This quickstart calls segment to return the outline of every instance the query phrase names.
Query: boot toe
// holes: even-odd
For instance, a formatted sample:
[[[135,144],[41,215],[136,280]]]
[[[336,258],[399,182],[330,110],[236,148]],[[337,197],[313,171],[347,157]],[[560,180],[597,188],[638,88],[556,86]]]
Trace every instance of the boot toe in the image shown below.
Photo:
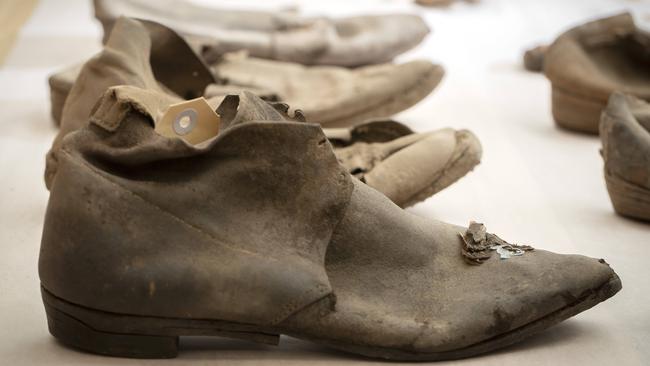
[[[461,271],[456,277],[463,280],[447,295],[455,303],[443,317],[448,320],[445,325],[448,337],[444,337],[437,331],[421,336],[413,346],[420,352],[444,352],[479,346],[482,342],[504,346],[536,333],[590,308],[612,296],[621,289],[621,282],[615,272],[602,260],[576,255],[561,255],[536,249],[519,257],[499,259],[497,254],[482,265],[473,267],[465,277]]]

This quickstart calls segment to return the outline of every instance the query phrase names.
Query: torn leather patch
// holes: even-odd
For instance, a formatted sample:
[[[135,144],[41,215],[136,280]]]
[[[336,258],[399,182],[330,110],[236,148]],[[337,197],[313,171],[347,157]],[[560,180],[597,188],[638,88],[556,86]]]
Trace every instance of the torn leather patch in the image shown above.
[[[478,223],[472,221],[464,234],[459,233],[462,240],[461,249],[461,255],[466,262],[473,265],[479,265],[491,258],[495,250],[499,255],[501,259],[507,259],[513,256],[522,256],[525,252],[534,250],[532,246],[511,244],[491,233],[487,233],[485,225]]]

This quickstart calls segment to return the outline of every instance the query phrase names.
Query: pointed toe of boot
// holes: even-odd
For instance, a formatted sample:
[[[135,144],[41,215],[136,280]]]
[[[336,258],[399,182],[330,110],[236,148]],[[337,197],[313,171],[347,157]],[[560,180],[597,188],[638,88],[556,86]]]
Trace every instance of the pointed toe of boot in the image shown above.
[[[419,81],[426,82],[435,86],[440,82],[444,74],[444,70],[442,66],[430,62],[426,60],[416,60],[408,62],[402,64],[397,67],[396,74],[411,82]]]
[[[326,266],[336,300],[335,304],[324,303],[306,308],[287,321],[286,325],[343,350],[375,357],[404,360],[443,360],[469,357],[507,346],[540,332],[613,296],[621,287],[620,280],[604,261],[575,255],[563,255],[507,243],[495,235],[487,233],[482,224],[472,224],[469,229],[406,214],[375,191],[356,181],[348,210],[333,236],[326,258]],[[482,238],[479,232],[468,238],[471,227],[482,226]],[[372,230],[360,229],[372,225]]]
[[[483,280],[458,273],[460,281],[456,284],[460,289],[456,295],[445,294],[456,297],[457,311],[445,311],[444,333],[434,328],[422,333],[413,345],[415,350],[423,354],[440,354],[447,358],[468,357],[494,349],[508,346],[547,329],[600,303],[615,295],[622,287],[620,279],[612,269],[602,260],[575,255],[561,255],[536,249],[519,258],[502,259],[494,258],[474,270],[482,273]],[[434,319],[440,315],[436,312]]]
[[[419,102],[430,94],[438,85],[441,81],[444,75],[444,67],[425,60],[416,60],[397,65],[388,64],[389,68],[384,69],[387,85],[385,85],[383,103],[379,104],[378,109],[374,113],[378,116],[386,116],[391,115],[411,107]]]
[[[388,63],[361,67],[353,70],[340,81],[355,86],[342,91],[334,100],[338,100],[337,107],[327,113],[315,113],[311,116],[307,114],[308,120],[316,120],[330,127],[343,127],[352,126],[368,120],[390,116],[407,109],[413,106],[426,97],[437,87],[444,75],[444,70],[442,66],[423,60],[418,60],[399,64]]]
[[[423,99],[435,89],[441,81],[444,75],[444,70],[442,66],[423,60],[415,60],[399,65],[396,70],[394,75],[396,80],[401,80],[409,85],[406,88],[406,93],[402,95],[405,104],[408,103],[408,108]]]
[[[336,36],[331,38],[326,52],[320,58],[317,63],[337,65],[352,67],[390,62],[395,57],[419,44],[426,37],[430,30],[427,24],[420,16],[409,14],[392,14],[388,15],[358,16],[339,19],[334,21],[334,25]]]

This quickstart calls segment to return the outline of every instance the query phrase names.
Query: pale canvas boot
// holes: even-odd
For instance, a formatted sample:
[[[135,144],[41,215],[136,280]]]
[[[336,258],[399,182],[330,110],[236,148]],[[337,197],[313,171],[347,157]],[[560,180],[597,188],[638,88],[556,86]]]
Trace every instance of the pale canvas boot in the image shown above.
[[[304,66],[299,64],[252,58],[242,53],[227,54],[219,61],[212,65],[212,70],[218,79],[225,79],[227,83],[272,91],[281,101],[301,109],[308,121],[318,122],[324,125],[337,127],[354,125],[370,119],[379,118],[393,115],[414,105],[431,93],[440,82],[444,74],[443,68],[428,61],[421,60],[408,62],[401,64],[386,64],[361,67],[352,70],[333,66]],[[206,97],[220,94],[216,86],[209,86],[206,91]]]
[[[56,126],[60,126],[61,123],[62,113],[65,102],[82,70],[83,62],[66,68],[50,75],[48,79],[50,89],[51,115]],[[245,86],[230,84],[216,84],[217,80],[212,75],[206,65],[203,69],[209,76],[203,79],[209,84],[204,85],[204,89],[209,87],[211,96],[224,96],[232,94],[237,94],[243,91],[248,91],[253,93],[265,100],[272,101],[279,101],[279,97],[275,92],[268,90],[251,86]],[[194,53],[186,53],[182,51],[177,51],[175,58],[181,60],[189,57],[198,59]],[[129,83],[123,80],[118,83],[101,83],[101,87],[106,87]],[[164,81],[168,76],[165,75],[155,75]],[[114,47],[115,42],[104,47]],[[151,42],[156,43],[158,39],[153,39]],[[204,91],[197,94],[204,95]],[[123,34],[121,31],[115,34]],[[174,34],[172,30],[168,30]]]
[[[295,62],[311,65],[333,65],[349,67],[388,62],[398,55],[418,45],[429,34],[429,29],[423,19],[416,15],[398,14],[349,17],[340,19],[318,18],[306,18],[290,12],[243,11],[205,7],[182,0],[166,0],[153,2],[142,0],[94,0],[95,14],[104,27],[105,35],[109,34],[115,20],[120,16],[125,16],[151,20],[167,25],[190,39],[194,43],[199,43],[209,57],[233,51],[245,50],[255,57]]]
[[[601,117],[600,128],[600,135],[603,147],[602,154],[604,161],[604,171],[607,188],[615,210],[621,215],[646,221],[650,221],[650,104],[635,97],[616,92],[610,97],[609,102]]]
[[[459,179],[473,168],[480,161],[480,145],[476,137],[465,131],[455,132],[451,129],[423,134],[415,134],[404,126],[393,123],[371,123],[348,131],[354,137],[345,141],[337,138],[342,163],[353,171],[363,171],[367,183],[386,194],[401,206],[408,206],[425,199]],[[151,22],[142,22],[122,17],[117,23],[113,32],[103,51],[80,68],[80,75],[69,81],[72,91],[66,105],[62,126],[47,159],[45,179],[48,187],[57,169],[57,152],[64,136],[86,124],[93,104],[108,87],[118,85],[130,85],[165,92],[176,102],[182,101],[178,94],[190,94],[169,92],[164,82],[170,79],[170,75],[191,77],[197,69],[197,75],[205,75],[206,70],[182,39],[169,29]],[[153,57],[159,54],[172,54],[175,50],[177,66],[174,73],[164,64],[166,57]],[[162,46],[157,44],[162,39],[172,39],[181,44],[166,42],[170,47],[161,52]],[[208,100],[209,104],[214,108],[225,96],[218,95]],[[232,87],[227,90],[229,94],[248,89],[247,87]],[[205,88],[205,83],[215,81],[208,76],[201,78],[200,86]],[[61,85],[61,78],[70,76],[69,72],[52,77]],[[152,47],[160,51],[149,57],[146,50]],[[153,35],[150,30],[153,24],[157,27],[157,33]],[[388,130],[392,131],[394,138],[386,138]],[[363,162],[362,166],[353,166],[357,162]],[[252,88],[253,93],[261,90]],[[160,70],[155,76],[153,70]]]
[[[214,122],[220,129],[191,143],[187,139],[204,119],[216,116],[210,109],[198,116],[198,124],[177,124],[185,110],[170,114],[173,98],[159,91],[122,86],[110,88],[97,103],[88,125],[68,135],[61,146],[58,171],[52,183],[39,256],[39,273],[50,332],[64,344],[101,355],[148,358],[174,357],[178,352],[178,336],[193,335],[229,337],[276,344],[284,334],[356,354],[395,360],[438,360],[468,357],[510,345],[583,311],[616,294],[622,282],[604,261],[576,255],[563,255],[507,243],[475,222],[466,228],[418,217],[400,209],[382,194],[349,175],[337,159],[320,125],[277,120],[282,113],[249,93],[227,97],[217,110],[222,119]],[[260,107],[246,109],[241,102]]]
[[[552,86],[552,110],[554,119],[558,126],[577,131],[598,134],[600,114],[607,104],[610,94],[615,91],[621,91],[650,101],[650,34],[636,27],[632,17],[629,12],[585,23],[564,33],[548,48],[544,55],[544,72]]]
[[[299,64],[253,58],[241,53],[226,54],[211,67],[219,83],[211,83],[204,92],[206,97],[223,96],[247,90],[269,101],[281,101],[300,108],[308,120],[330,126],[349,126],[371,119],[393,115],[414,105],[431,93],[440,82],[444,74],[443,68],[427,61],[414,61],[401,64],[388,64],[368,66],[351,70],[339,67],[305,66]],[[63,96],[65,88],[71,88],[77,78],[73,72],[66,70],[50,77],[52,101],[52,115],[60,106],[60,102],[66,100]]]
[[[384,194],[400,207],[407,207],[424,200],[450,185],[471,171],[480,161],[482,150],[478,138],[468,130],[455,130],[448,128],[425,133],[415,133],[405,126],[395,121],[387,120],[368,122],[349,129],[323,129],[335,149],[335,153],[340,163],[353,175],[365,183]]]

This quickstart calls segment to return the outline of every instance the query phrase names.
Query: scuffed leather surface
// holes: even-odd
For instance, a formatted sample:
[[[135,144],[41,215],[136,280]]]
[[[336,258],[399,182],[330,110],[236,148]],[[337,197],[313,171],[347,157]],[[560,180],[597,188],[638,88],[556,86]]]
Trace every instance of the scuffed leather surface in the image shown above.
[[[600,136],[603,146],[602,152],[606,171],[628,182],[650,190],[650,104],[633,96],[617,92],[612,95],[606,108],[603,113],[600,124]]]
[[[438,352],[462,348],[504,333],[538,319],[575,301],[587,290],[597,288],[612,278],[613,272],[608,266],[595,259],[574,255],[561,255],[539,250],[527,253],[521,257],[501,260],[496,256],[479,266],[468,265],[460,254],[460,236],[465,228],[419,217],[402,210],[376,191],[357,181],[346,214],[334,233],[327,253],[325,265],[337,301],[334,310],[324,302],[315,304],[286,320],[280,326],[313,339],[336,341],[340,343],[393,348],[414,352]]]
[[[650,99],[650,54],[647,50],[650,43],[650,36],[637,28],[629,12],[601,19],[575,27],[564,33],[551,45],[545,55],[544,72],[551,82],[562,89],[583,97],[594,99],[605,104],[610,94],[617,90],[626,92],[645,99]]]
[[[299,309],[330,294],[331,288],[323,266],[325,254],[333,230],[342,217],[352,190],[351,178],[338,164],[324,135],[318,125],[289,122],[253,121],[282,115],[270,105],[257,113],[246,108],[245,104],[256,97],[246,94],[240,95],[236,110],[247,110],[245,116],[234,115],[230,124],[205,148],[195,148],[178,139],[169,139],[154,133],[152,117],[143,112],[142,106],[128,103],[138,94],[128,87],[118,87],[107,92],[97,106],[114,103],[117,108],[97,107],[90,125],[68,135],[60,152],[59,170],[54,180],[45,221],[39,265],[40,280],[47,290],[71,302],[96,309],[127,314],[185,318],[215,319],[254,324],[275,324]]]

